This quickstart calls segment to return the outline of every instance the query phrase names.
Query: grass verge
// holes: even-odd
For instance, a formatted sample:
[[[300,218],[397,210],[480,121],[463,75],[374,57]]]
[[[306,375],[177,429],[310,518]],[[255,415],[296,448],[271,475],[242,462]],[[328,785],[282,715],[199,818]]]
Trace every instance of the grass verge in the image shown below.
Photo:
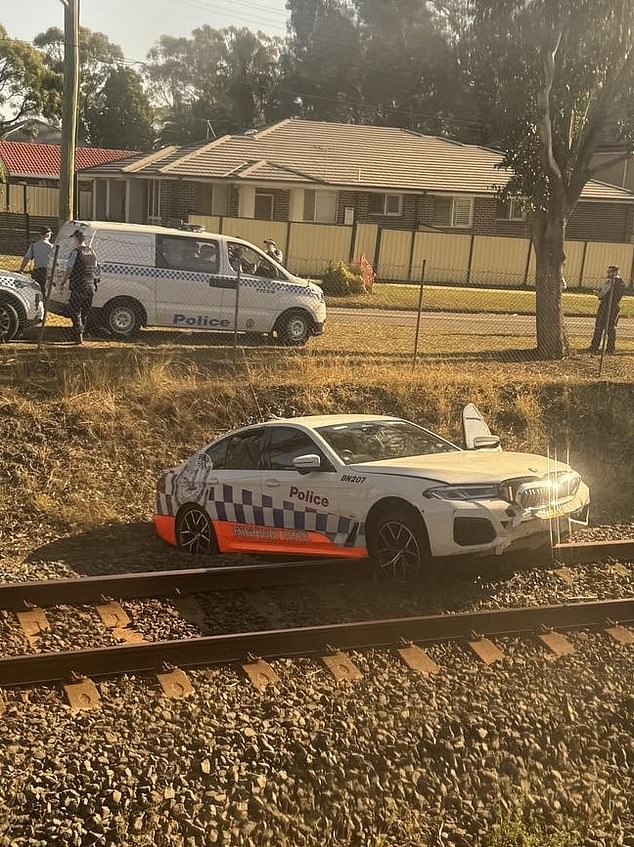
[[[535,314],[535,291],[520,289],[487,289],[468,287],[425,285],[423,302],[425,311],[443,311],[472,313]],[[328,305],[347,308],[366,308],[397,310],[417,310],[419,300],[419,290],[417,286],[388,283],[379,283],[374,286],[372,294],[346,297],[326,297]],[[590,316],[597,313],[597,296],[591,292],[567,291],[563,293],[563,312],[569,316]],[[621,313],[623,317],[634,317],[634,296],[627,294],[622,301]]]

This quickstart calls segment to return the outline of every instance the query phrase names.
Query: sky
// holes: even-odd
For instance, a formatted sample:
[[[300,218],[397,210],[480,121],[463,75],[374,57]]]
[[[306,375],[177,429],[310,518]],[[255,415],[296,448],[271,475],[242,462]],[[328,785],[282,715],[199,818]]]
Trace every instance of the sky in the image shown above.
[[[207,24],[215,28],[230,26],[244,26],[273,35],[285,35],[287,14],[284,0],[80,0],[81,7],[80,16],[82,25],[91,29],[104,32],[113,42],[120,45],[127,59],[142,60],[161,34],[177,36],[188,36],[194,28]],[[38,33],[52,26],[63,27],[63,8],[59,0],[29,0],[26,15],[24,3],[11,3],[6,0],[0,13],[0,22],[12,37],[30,40]]]

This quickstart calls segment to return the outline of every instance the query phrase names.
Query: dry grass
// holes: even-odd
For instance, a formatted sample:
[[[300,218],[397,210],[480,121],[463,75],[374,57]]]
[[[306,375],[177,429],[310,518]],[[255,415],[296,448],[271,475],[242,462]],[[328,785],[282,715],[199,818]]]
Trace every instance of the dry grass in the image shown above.
[[[532,361],[520,366],[489,362],[460,363],[459,368],[447,363],[426,363],[416,370],[385,357],[342,357],[274,351],[242,351],[237,361],[226,350],[142,350],[131,348],[51,348],[40,363],[33,353],[8,356],[0,369],[0,435],[3,445],[0,474],[3,496],[0,506],[0,545],[23,551],[69,531],[84,532],[109,522],[122,525],[150,519],[155,481],[162,468],[173,465],[228,428],[277,415],[344,412],[380,412],[404,416],[423,423],[456,440],[460,440],[460,409],[469,400],[477,403],[509,449],[571,451],[573,461],[592,483],[598,509],[605,521],[631,515],[633,436],[631,410],[634,406],[634,387],[623,379],[597,384],[581,359],[547,367]]]

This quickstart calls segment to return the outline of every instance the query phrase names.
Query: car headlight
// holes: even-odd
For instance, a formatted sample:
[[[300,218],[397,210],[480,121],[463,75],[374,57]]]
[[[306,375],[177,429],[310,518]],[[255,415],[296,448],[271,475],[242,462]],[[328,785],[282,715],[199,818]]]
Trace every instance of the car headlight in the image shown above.
[[[500,494],[498,486],[494,484],[464,484],[466,485],[441,486],[428,489],[424,492],[424,496],[428,498],[433,498],[441,500],[481,500],[500,499]]]

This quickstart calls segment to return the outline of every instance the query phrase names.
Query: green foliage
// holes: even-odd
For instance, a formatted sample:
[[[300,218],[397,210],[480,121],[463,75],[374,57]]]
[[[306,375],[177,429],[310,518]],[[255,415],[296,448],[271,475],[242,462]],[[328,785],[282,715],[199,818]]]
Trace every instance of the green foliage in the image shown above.
[[[0,24],[0,133],[9,129],[22,119],[30,115],[39,114],[49,117],[55,115],[58,110],[60,102],[59,92],[61,87],[59,77],[47,68],[39,52],[30,45],[22,41],[11,39],[4,27]]]
[[[323,272],[321,286],[324,294],[332,296],[346,296],[363,294],[367,293],[366,286],[362,270],[358,265],[352,265],[340,261],[328,263]]]
[[[81,26],[79,41],[80,75],[78,136],[83,141],[96,144],[90,116],[95,114],[100,105],[100,98],[107,80],[113,70],[124,57],[121,47],[111,42],[105,34]],[[52,27],[36,35],[34,42],[40,53],[47,68],[57,78],[60,92],[63,86],[64,32],[56,27]],[[61,99],[59,105],[59,115],[61,115]]]
[[[271,118],[274,93],[279,77],[279,62],[282,45],[281,40],[242,28],[231,27],[220,30],[205,26],[193,31],[191,38],[177,38],[163,35],[148,56],[150,61],[146,74],[150,93],[159,110],[163,125],[161,143],[184,143],[205,139],[209,122],[217,136],[264,125]]]
[[[152,111],[138,75],[129,68],[117,68],[111,72],[97,98],[97,105],[86,114],[87,123],[90,127],[91,140],[94,144],[104,147],[138,150],[146,150],[151,148],[154,136],[152,124]]]
[[[538,828],[529,827],[518,817],[512,817],[494,827],[492,832],[484,837],[482,847],[577,847],[580,843],[579,836],[575,833],[568,834],[564,833],[548,834]]]

